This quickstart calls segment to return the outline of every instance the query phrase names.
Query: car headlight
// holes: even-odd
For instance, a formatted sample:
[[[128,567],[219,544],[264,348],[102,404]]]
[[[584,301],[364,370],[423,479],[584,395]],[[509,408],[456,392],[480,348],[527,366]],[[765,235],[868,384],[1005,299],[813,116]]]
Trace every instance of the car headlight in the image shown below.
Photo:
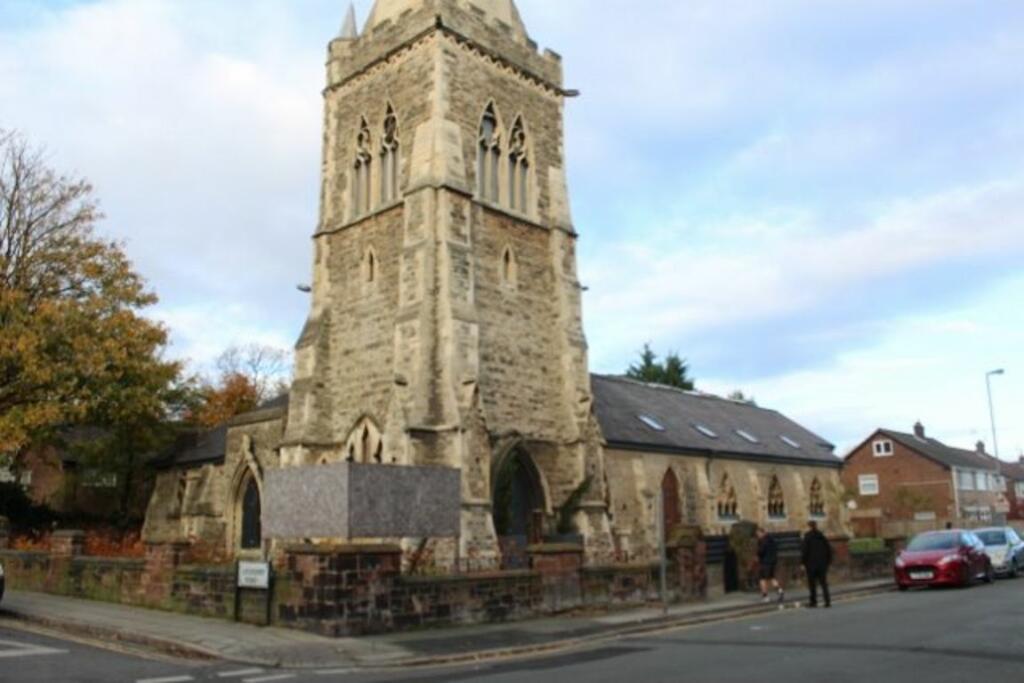
[[[906,565],[906,563],[902,556],[898,556],[895,560],[895,566],[898,568],[904,568]]]
[[[960,554],[950,554],[945,556],[939,560],[938,564],[943,565],[949,564],[958,563],[962,562],[963,558]]]

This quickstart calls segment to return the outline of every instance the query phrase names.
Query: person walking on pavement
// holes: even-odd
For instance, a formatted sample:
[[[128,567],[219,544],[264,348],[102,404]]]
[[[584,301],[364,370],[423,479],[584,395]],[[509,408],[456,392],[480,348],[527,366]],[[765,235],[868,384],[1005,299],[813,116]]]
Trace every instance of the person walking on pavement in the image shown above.
[[[825,608],[831,607],[831,598],[828,583],[828,571],[833,559],[832,547],[823,533],[819,530],[816,522],[812,520],[808,523],[809,529],[805,534],[802,541],[802,562],[806,573],[810,595],[809,607],[817,607],[817,588],[821,586]]]
[[[759,564],[759,581],[763,603],[770,603],[769,590],[772,584],[777,592],[777,600],[780,604],[784,602],[785,596],[784,590],[776,577],[776,571],[778,559],[778,551],[776,542],[773,536],[762,527],[758,527],[756,532],[758,541],[757,555]]]

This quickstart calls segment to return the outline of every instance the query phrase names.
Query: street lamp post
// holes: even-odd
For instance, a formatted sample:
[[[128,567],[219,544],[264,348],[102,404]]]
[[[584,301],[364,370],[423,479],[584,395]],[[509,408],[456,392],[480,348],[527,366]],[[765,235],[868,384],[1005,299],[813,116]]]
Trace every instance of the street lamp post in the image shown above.
[[[1005,375],[1005,369],[998,369],[986,373],[986,382],[988,397],[990,417],[993,440],[993,444],[994,454],[997,459],[999,458],[999,451],[994,413],[991,385],[991,377],[999,375]]]

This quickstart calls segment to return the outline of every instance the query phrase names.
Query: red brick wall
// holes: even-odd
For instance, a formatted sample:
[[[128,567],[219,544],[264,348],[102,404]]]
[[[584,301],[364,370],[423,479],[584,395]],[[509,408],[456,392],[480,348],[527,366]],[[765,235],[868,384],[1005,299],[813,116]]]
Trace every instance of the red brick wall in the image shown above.
[[[1008,515],[1008,519],[1013,520],[1024,520],[1024,498],[1016,496],[1016,488],[1019,482],[1015,480],[1010,480],[1006,494],[1010,507]]]
[[[841,474],[841,479],[845,487],[856,495],[857,509],[853,515],[855,528],[860,532],[867,526],[861,518],[874,513],[879,513],[879,522],[914,521],[915,511],[907,506],[905,499],[901,500],[899,490],[906,489],[924,497],[926,504],[920,511],[930,511],[935,513],[939,524],[955,516],[955,501],[953,496],[951,471],[892,440],[894,453],[886,457],[875,457],[872,444],[882,436],[876,435],[848,456]],[[859,496],[859,477],[863,474],[877,474],[879,482],[879,496]]]

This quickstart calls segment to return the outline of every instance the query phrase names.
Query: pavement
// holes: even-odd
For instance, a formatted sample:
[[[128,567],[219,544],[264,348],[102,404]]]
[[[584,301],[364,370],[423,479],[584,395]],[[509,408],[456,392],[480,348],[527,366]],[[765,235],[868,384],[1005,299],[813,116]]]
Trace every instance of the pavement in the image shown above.
[[[571,615],[515,622],[428,630],[358,638],[328,638],[290,629],[259,627],[128,606],[12,590],[0,604],[0,616],[101,642],[141,646],[179,658],[290,670],[330,670],[361,671],[480,662],[591,647],[622,638],[671,629],[778,612],[779,604],[762,605],[758,595],[738,594],[699,603],[632,609],[599,614]],[[893,590],[892,580],[885,579],[838,585],[832,590],[836,601]],[[806,601],[806,590],[788,593],[786,607],[793,608]]]

